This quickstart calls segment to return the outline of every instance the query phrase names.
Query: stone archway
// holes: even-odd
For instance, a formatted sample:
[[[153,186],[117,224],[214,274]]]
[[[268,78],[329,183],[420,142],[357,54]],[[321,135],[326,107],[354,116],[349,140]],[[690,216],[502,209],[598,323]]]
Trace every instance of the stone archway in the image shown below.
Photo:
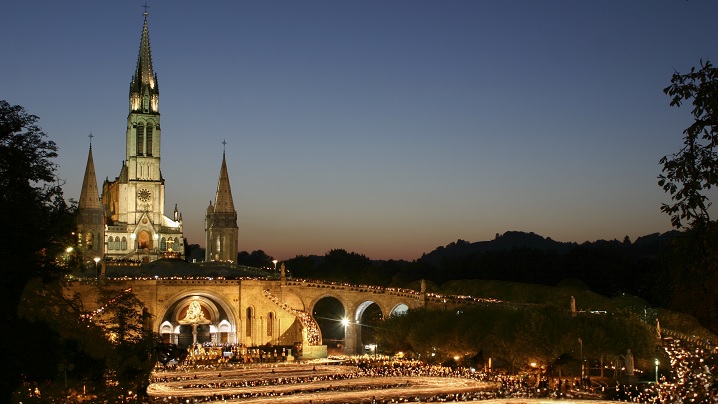
[[[177,297],[167,307],[160,320],[158,329],[164,341],[175,344],[183,349],[195,343],[201,344],[208,343],[237,343],[237,323],[236,315],[229,305],[219,298],[208,293],[190,292]],[[168,336],[168,330],[171,330]]]
[[[152,239],[147,231],[143,230],[138,233],[137,238],[137,249],[139,250],[148,249],[152,249],[153,247],[152,243]]]
[[[327,346],[327,351],[336,354],[344,353],[344,349],[346,341],[346,325],[343,321],[347,316],[345,307],[342,301],[338,297],[329,295],[325,295],[315,301],[312,306],[312,316],[319,327],[322,338],[322,344]]]
[[[409,306],[403,303],[399,303],[392,309],[389,315],[389,317],[393,316],[397,316],[406,315],[409,309]]]
[[[376,329],[384,318],[382,310],[378,303],[371,301],[365,301],[358,306],[355,312],[355,321],[357,326],[356,331],[356,340],[360,350],[370,346],[370,351],[364,351],[364,352],[376,354],[377,339],[376,334]]]

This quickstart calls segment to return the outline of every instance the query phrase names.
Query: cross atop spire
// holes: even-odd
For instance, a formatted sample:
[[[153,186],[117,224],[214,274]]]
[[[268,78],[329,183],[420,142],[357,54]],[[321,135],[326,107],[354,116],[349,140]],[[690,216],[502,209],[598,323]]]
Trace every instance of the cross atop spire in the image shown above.
[[[149,14],[147,10],[150,6],[149,7],[145,1],[145,4],[142,6],[144,9],[143,15],[145,19],[146,21],[146,19]]]
[[[227,144],[226,140],[223,140],[222,145],[223,143],[223,157],[225,154],[226,148],[226,144]]]
[[[90,139],[90,149],[92,146],[92,139],[94,136],[91,131],[90,134],[88,136]]]

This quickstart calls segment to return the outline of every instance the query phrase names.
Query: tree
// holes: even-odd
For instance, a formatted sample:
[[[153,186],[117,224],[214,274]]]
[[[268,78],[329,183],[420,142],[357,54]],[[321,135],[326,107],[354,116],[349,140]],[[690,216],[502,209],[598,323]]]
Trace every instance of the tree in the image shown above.
[[[718,70],[709,62],[700,61],[700,69],[692,68],[688,74],[673,73],[670,85],[663,92],[671,97],[671,106],[681,107],[684,102],[692,102],[693,123],[683,131],[683,145],[677,153],[662,158],[660,162],[663,166],[658,183],[671,197],[673,204],[662,204],[661,210],[670,215],[672,224],[676,229],[687,228],[677,246],[675,265],[672,269],[673,278],[672,305],[678,309],[694,315],[707,327],[714,332],[718,332],[718,293],[713,286],[718,279],[718,252],[716,248],[718,237],[718,228],[707,211],[711,204],[705,193],[718,185]]]
[[[670,105],[679,107],[685,102],[691,101],[693,106],[692,112],[694,123],[684,130],[683,146],[677,153],[661,158],[660,162],[663,166],[658,184],[671,196],[674,203],[661,205],[661,210],[671,216],[672,225],[679,230],[687,224],[690,227],[706,226],[711,222],[708,210],[710,203],[704,192],[718,185],[718,70],[709,61],[701,62],[699,71],[694,66],[688,74],[673,73],[671,84],[663,92],[671,97]]]
[[[23,333],[29,329],[28,322],[18,317],[18,308],[23,289],[29,280],[35,277],[47,279],[60,276],[60,268],[54,261],[69,243],[72,219],[72,212],[65,202],[60,185],[55,177],[56,166],[52,161],[57,155],[56,143],[46,139],[46,135],[38,125],[39,117],[27,113],[23,107],[0,100],[0,210],[3,214],[3,229],[0,241],[0,260],[3,270],[3,280],[0,287],[0,307],[3,307],[1,321],[4,329],[14,331],[1,333],[0,346],[10,347],[25,339]],[[22,350],[6,349],[3,369],[7,376],[0,379],[0,400],[7,397],[20,382],[26,362]]]
[[[371,266],[371,260],[364,255],[353,252],[348,252],[343,249],[333,249],[326,253],[318,269],[323,278],[334,281],[360,283],[362,274],[366,268]]]
[[[246,251],[242,251],[238,253],[237,260],[237,264],[242,265],[253,267],[262,268],[273,268],[273,257],[269,256],[262,250],[256,250],[251,252],[251,254]]]
[[[159,351],[156,347],[161,344],[160,337],[150,329],[149,314],[147,310],[131,289],[121,291],[101,290],[100,304],[105,303],[104,308],[98,316],[97,321],[115,347],[108,357],[109,368],[113,370],[117,379],[119,392],[134,391],[143,394],[148,383],[150,374],[157,361]]]
[[[20,350],[23,363],[22,370],[25,380],[42,385],[41,395],[51,401],[53,396],[58,401],[67,396],[66,387],[80,391],[85,385],[88,392],[97,393],[97,386],[104,386],[105,360],[112,350],[112,346],[106,339],[102,329],[92,322],[84,321],[87,317],[79,296],[69,296],[64,293],[64,285],[57,281],[49,281],[36,277],[29,281],[24,291],[18,313],[22,321],[23,329],[15,330],[25,346],[37,347],[37,349]],[[19,388],[16,396],[18,401],[25,401],[27,389]],[[63,369],[62,374],[58,374],[58,367]]]

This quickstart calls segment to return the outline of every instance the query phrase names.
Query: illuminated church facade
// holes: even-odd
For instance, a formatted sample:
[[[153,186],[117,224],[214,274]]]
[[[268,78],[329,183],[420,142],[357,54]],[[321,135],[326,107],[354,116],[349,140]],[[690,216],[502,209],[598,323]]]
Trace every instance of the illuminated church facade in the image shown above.
[[[87,262],[99,257],[107,261],[134,262],[148,262],[163,258],[185,258],[182,216],[175,205],[171,216],[165,214],[165,181],[161,169],[161,154],[162,134],[159,107],[159,85],[152,64],[147,17],[145,12],[137,65],[130,84],[129,99],[129,111],[125,136],[125,157],[119,175],[113,180],[105,179],[100,197],[98,193],[91,144],[78,208],[77,231],[78,250]],[[226,261],[236,261],[238,237],[237,216],[233,203],[225,159],[223,155],[215,205],[211,204],[207,211],[207,260]]]

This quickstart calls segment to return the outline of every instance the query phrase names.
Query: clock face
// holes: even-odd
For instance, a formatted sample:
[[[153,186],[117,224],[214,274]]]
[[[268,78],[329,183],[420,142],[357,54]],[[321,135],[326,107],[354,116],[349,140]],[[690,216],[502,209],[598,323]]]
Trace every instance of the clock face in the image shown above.
[[[137,198],[141,201],[145,202],[149,201],[151,197],[151,193],[149,190],[145,189],[140,189],[137,193]]]

